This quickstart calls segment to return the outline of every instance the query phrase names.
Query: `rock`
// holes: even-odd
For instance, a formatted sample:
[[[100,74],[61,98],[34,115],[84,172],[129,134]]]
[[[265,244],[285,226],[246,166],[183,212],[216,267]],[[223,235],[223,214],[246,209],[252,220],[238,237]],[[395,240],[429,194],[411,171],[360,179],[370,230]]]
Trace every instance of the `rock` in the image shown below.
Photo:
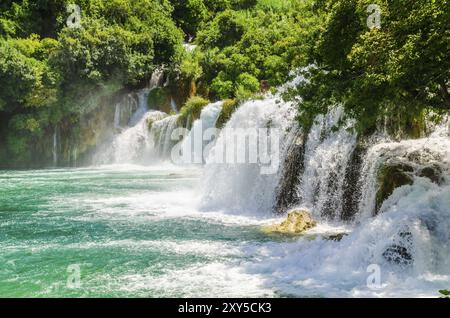
[[[367,147],[362,140],[358,140],[357,145],[352,153],[351,157],[346,169],[345,179],[345,183],[343,199],[343,206],[340,218],[345,221],[352,221],[354,217],[358,214],[359,210],[359,204],[361,197],[361,186],[359,183],[361,176],[361,172],[364,158],[367,151]]]
[[[263,231],[268,234],[283,234],[298,235],[303,233],[307,230],[316,226],[316,222],[312,218],[309,212],[302,210],[294,210],[289,212],[286,221],[285,221],[278,225],[267,226],[263,227]]]
[[[405,163],[398,161],[391,161],[387,162],[379,169],[377,177],[378,183],[378,190],[376,196],[376,211],[378,212],[382,205],[384,201],[390,197],[393,193],[395,189],[405,185],[412,185],[414,181],[411,173],[414,172],[414,167]]]
[[[398,233],[398,237],[395,243],[391,245],[383,252],[382,256],[389,262],[398,265],[404,265],[404,266],[412,264],[413,260],[412,254],[410,251],[412,247],[413,235],[409,230],[406,229]]]
[[[294,140],[287,152],[286,158],[282,166],[283,168],[280,180],[276,190],[276,198],[274,206],[274,211],[278,214],[282,214],[300,202],[296,185],[298,185],[304,170],[304,151],[305,137],[300,130],[298,130]]]
[[[325,237],[323,237],[327,240],[339,242],[346,236],[348,236],[348,234],[346,233],[339,233],[337,234],[329,235]]]
[[[388,262],[393,263],[399,265],[409,265],[413,262],[413,258],[411,254],[407,248],[403,246],[394,244],[387,248],[385,252],[382,254],[383,256]]]
[[[429,179],[433,182],[437,184],[441,184],[442,180],[442,172],[443,174],[441,167],[435,164],[428,166],[421,169],[418,174],[419,177],[424,177]]]
[[[148,109],[154,110],[158,110],[166,113],[170,113],[171,111],[171,101],[170,92],[165,88],[158,87],[153,89],[152,89],[149,93],[147,101],[148,107]]]

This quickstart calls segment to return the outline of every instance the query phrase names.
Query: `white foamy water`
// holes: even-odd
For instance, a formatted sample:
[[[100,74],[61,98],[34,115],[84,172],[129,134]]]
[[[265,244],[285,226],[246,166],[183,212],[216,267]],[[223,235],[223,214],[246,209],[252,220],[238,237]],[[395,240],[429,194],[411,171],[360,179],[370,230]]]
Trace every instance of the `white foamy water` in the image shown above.
[[[275,191],[280,175],[280,164],[283,160],[285,150],[295,129],[291,126],[296,113],[293,105],[281,101],[276,97],[271,97],[264,100],[250,101],[242,105],[233,115],[225,127],[225,131],[232,131],[236,129],[247,129],[272,128],[277,129],[280,134],[280,152],[270,149],[268,155],[276,166],[273,174],[261,174],[261,160],[256,163],[221,163],[217,159],[217,153],[223,153],[235,149],[237,153],[249,153],[249,143],[234,144],[237,148],[228,144],[229,140],[224,135],[220,134],[206,161],[206,165],[202,179],[201,192],[201,209],[212,210],[226,210],[245,215],[252,214],[262,215],[270,213],[275,195]],[[261,153],[258,154],[260,159]]]
[[[311,211],[316,218],[328,218],[335,219],[340,217],[343,208],[345,179],[346,170],[352,153],[355,149],[357,138],[356,134],[348,131],[351,127],[351,123],[341,126],[340,122],[344,113],[341,107],[333,108],[327,115],[320,115],[315,121],[308,136],[308,140],[305,148],[304,163],[305,167],[301,182],[298,188],[299,196],[302,201],[302,207]]]
[[[364,159],[361,179],[359,183],[362,189],[362,197],[360,201],[359,208],[360,218],[369,218],[373,216],[375,212],[375,204],[377,188],[377,172],[380,167],[389,160],[395,159],[400,162],[404,162],[416,168],[425,166],[431,164],[435,164],[441,167],[444,171],[444,177],[450,175],[450,137],[432,137],[412,140],[405,140],[398,142],[380,142],[369,149]]]
[[[192,128],[180,145],[181,150],[180,154],[182,159],[181,161],[185,163],[202,164],[204,163],[204,159],[208,156],[207,145],[214,141],[208,140],[204,140],[205,132],[209,129],[215,128],[217,121],[222,109],[223,103],[224,102],[220,101],[208,105],[204,107],[201,113],[200,118],[193,123]]]
[[[376,218],[368,220],[353,229],[352,233],[340,242],[335,242],[318,239],[314,241],[300,241],[296,243],[278,244],[260,247],[266,256],[261,262],[248,264],[248,269],[257,273],[273,273],[267,280],[272,284],[280,286],[287,292],[304,296],[384,297],[421,296],[435,297],[439,289],[447,288],[450,278],[450,246],[449,242],[450,192],[448,186],[440,187],[425,180],[417,180],[415,184],[397,190],[393,197],[395,198],[385,205],[383,214]],[[394,244],[404,246],[412,256],[413,262],[407,265],[393,264],[387,261],[383,253]],[[370,274],[366,271],[371,264],[376,264],[381,269],[381,279],[379,288],[368,288],[367,281]]]

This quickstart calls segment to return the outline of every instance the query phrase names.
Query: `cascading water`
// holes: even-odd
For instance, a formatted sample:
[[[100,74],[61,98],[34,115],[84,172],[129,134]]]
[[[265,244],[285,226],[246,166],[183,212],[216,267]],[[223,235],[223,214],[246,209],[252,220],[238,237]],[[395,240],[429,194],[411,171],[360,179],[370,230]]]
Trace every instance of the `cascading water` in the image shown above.
[[[378,183],[377,178],[377,174],[379,170],[383,165],[393,161],[398,164],[407,165],[411,168],[410,174],[415,175],[420,174],[420,170],[425,167],[438,167],[442,174],[446,172],[450,175],[450,137],[442,135],[438,133],[427,138],[411,140],[405,140],[398,142],[381,142],[370,148],[365,158],[360,183],[361,190],[362,195],[359,206],[360,219],[369,218],[375,214],[377,189]]]
[[[365,141],[372,145],[362,156],[362,166],[350,166],[359,142],[357,135],[351,131],[352,121],[342,121],[344,114],[342,108],[336,107],[326,115],[318,116],[306,139],[303,149],[303,171],[299,183],[290,185],[297,188],[299,200],[298,208],[308,208],[319,223],[318,228],[310,233],[320,233],[324,235],[312,240],[301,239],[295,243],[275,244],[264,244],[251,250],[260,257],[257,263],[250,262],[244,266],[247,272],[254,274],[277,273],[268,276],[265,283],[270,286],[279,286],[285,293],[297,295],[360,296],[435,295],[438,289],[447,289],[450,278],[450,145],[448,121],[436,126],[428,138],[393,142],[378,134]],[[214,163],[213,156],[220,144],[228,142],[221,134],[207,160],[201,187],[200,208],[207,211],[223,211],[233,214],[256,214],[262,217],[274,206],[274,195],[280,178],[279,174],[267,176],[261,174],[258,165],[231,165]],[[298,142],[299,133],[295,126],[295,113],[289,104],[277,103],[272,97],[262,101],[246,102],[233,116],[225,128],[263,127],[269,123],[284,128],[285,150],[293,142]],[[375,199],[378,188],[379,169],[392,159],[398,160],[411,167],[411,183],[397,188],[383,203],[375,216]],[[359,205],[351,222],[341,220],[342,215],[348,213],[343,206],[349,183],[347,170],[359,169],[360,180],[353,185],[359,192]],[[372,286],[367,282],[372,268],[380,269],[380,285]],[[341,241],[327,240],[327,233],[346,233]],[[288,158],[282,151],[281,162]]]
[[[207,159],[201,189],[201,208],[207,210],[225,210],[236,213],[247,214],[263,214],[270,215],[277,185],[280,175],[279,163],[283,161],[285,150],[295,133],[294,122],[296,111],[292,104],[283,102],[278,96],[272,96],[263,100],[250,101],[245,103],[236,111],[219,136]],[[274,128],[280,133],[279,140],[281,142],[280,149],[268,149],[268,156],[275,169],[270,174],[262,174],[261,153],[258,153],[258,163],[234,163],[226,161],[218,162],[218,154],[230,153],[241,154],[250,154],[249,143],[230,143],[227,133],[241,129],[248,129],[253,130],[266,129],[265,133],[269,132],[269,128]]]
[[[172,134],[175,129],[179,127],[178,120],[179,122],[179,115],[172,115],[161,120],[153,122],[150,133],[150,137],[149,148],[146,150],[150,158],[157,162],[160,161],[164,161],[170,158],[171,151],[176,142],[172,139]]]
[[[203,136],[208,129],[215,128],[218,118],[222,109],[223,102],[218,102],[207,105],[202,111],[199,119],[194,122],[192,128],[187,136],[183,140],[181,144],[181,153],[183,156],[183,163],[204,164],[204,158],[208,156],[208,152],[204,151],[210,141],[203,140]]]
[[[59,126],[57,125],[55,125],[53,136],[53,148],[52,152],[53,158],[53,165],[56,167],[58,164],[59,155],[60,149],[61,148],[60,143]]]
[[[333,219],[338,218],[342,215],[345,181],[345,175],[351,154],[355,148],[357,139],[356,134],[348,131],[352,124],[351,122],[341,125],[339,124],[345,111],[340,107],[335,107],[326,115],[320,115],[315,121],[308,136],[304,157],[304,173],[298,190],[300,199],[303,207],[311,211],[318,218],[325,216]]]
[[[166,114],[158,111],[148,111],[148,97],[150,92],[163,84],[164,77],[164,73],[162,69],[157,69],[152,75],[148,88],[145,88],[136,93],[137,101],[131,93],[120,102],[116,104],[114,119],[114,127],[119,133],[114,136],[113,140],[99,147],[93,159],[93,163],[97,165],[106,164],[148,163],[151,158],[147,157],[151,152],[149,149],[154,141],[154,139],[149,133],[149,123],[157,122],[168,116]],[[137,104],[134,113],[128,115],[129,119],[124,129],[122,122],[124,117],[123,113],[135,108],[129,104]]]
[[[161,121],[168,115],[164,113],[156,111],[146,113],[136,125],[126,130],[121,134],[117,136],[113,144],[114,153],[113,156],[113,163],[119,164],[130,163],[144,163],[150,159],[145,157],[145,153],[151,144],[151,139],[149,133],[148,122]]]
[[[450,281],[450,164],[448,124],[436,126],[428,138],[396,141],[381,138],[363,139],[362,164],[354,167],[362,177],[356,186],[361,197],[359,210],[350,221],[339,219],[349,182],[347,171],[351,168],[352,158],[362,141],[346,130],[353,123],[340,122],[343,114],[339,107],[320,117],[310,131],[305,132],[296,124],[296,105],[281,101],[276,95],[262,100],[245,102],[235,113],[215,141],[202,169],[161,164],[143,167],[125,165],[51,171],[8,171],[0,173],[0,205],[5,207],[5,225],[0,234],[0,258],[8,260],[24,259],[24,262],[6,262],[0,269],[0,291],[7,295],[50,297],[56,296],[141,297],[180,297],[360,296],[437,296],[440,289],[448,289]],[[153,111],[146,112],[134,126],[129,127],[124,101],[113,124],[120,122],[120,132],[102,153],[103,163],[159,163],[167,159],[173,146],[172,133],[181,126],[179,117]],[[298,206],[310,208],[319,225],[299,237],[271,236],[262,232],[259,226],[280,221],[271,214],[277,192],[298,189]],[[234,155],[250,154],[249,146],[234,143],[228,136],[228,129],[260,129],[266,137],[274,136],[268,128],[279,130],[280,152],[271,147],[258,154],[258,163],[220,163],[216,161],[225,148],[236,147]],[[411,182],[397,187],[380,205],[376,205],[380,171],[384,165],[398,163],[404,169]],[[71,260],[79,260],[83,274],[83,289],[67,289],[57,273],[66,273]],[[200,116],[206,127],[214,127],[221,103],[207,105]],[[263,173],[268,158],[276,159],[273,173]],[[374,270],[379,272],[379,284],[370,285],[368,279]],[[299,173],[293,177],[282,180],[286,166]],[[200,121],[195,121],[192,129],[199,127]],[[127,103],[138,103],[133,96]],[[287,180],[286,186],[280,188],[280,183]]]
[[[148,110],[148,107],[147,102],[149,93],[152,89],[143,89],[137,94],[138,102],[138,108],[134,114],[132,115],[128,124],[128,127],[133,127],[142,121],[142,119],[146,114]]]

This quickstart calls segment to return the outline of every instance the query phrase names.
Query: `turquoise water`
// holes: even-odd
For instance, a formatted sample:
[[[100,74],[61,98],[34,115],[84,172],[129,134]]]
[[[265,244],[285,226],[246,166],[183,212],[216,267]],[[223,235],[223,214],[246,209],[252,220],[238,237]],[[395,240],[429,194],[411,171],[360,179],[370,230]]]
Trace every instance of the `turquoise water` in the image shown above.
[[[220,213],[201,213],[196,210],[196,185],[199,179],[199,171],[170,168],[144,168],[129,166],[118,166],[93,169],[67,169],[24,171],[0,171],[0,283],[0,296],[7,297],[151,297],[222,296],[275,296],[279,291],[264,285],[261,275],[243,272],[240,264],[258,257],[257,253],[245,252],[261,244],[268,243],[269,239],[260,232],[258,220],[225,215]],[[79,269],[79,284],[75,286],[71,283],[73,266]]]
[[[266,236],[261,230],[261,225],[281,221],[268,214],[249,215],[244,210],[234,215],[225,210],[207,211],[201,210],[199,186],[203,179],[201,170],[176,168],[171,166],[150,167],[126,166],[109,166],[100,168],[23,171],[0,171],[0,297],[288,297],[292,296],[361,297],[437,296],[437,290],[448,288],[449,277],[449,246],[437,240],[447,235],[449,191],[447,187],[439,187],[423,180],[415,185],[412,192],[399,201],[392,211],[358,225],[329,224],[323,220],[305,236],[294,238]],[[407,268],[386,263],[381,254],[391,241],[390,230],[393,234],[405,221],[415,225],[422,214],[437,220],[442,233],[431,239],[424,228],[418,228],[416,235],[419,248],[416,253],[414,266]],[[372,264],[380,264],[382,289],[372,289],[367,285],[368,267]],[[326,235],[345,232],[350,233],[340,242],[325,239]]]

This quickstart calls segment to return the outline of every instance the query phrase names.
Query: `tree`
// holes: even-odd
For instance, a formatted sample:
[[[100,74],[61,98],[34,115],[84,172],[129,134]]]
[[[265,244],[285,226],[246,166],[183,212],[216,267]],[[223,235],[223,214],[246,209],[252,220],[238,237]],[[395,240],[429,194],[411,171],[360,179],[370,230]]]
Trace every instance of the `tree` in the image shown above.
[[[378,120],[384,116],[397,117],[405,123],[422,114],[423,110],[428,109],[438,111],[450,109],[448,86],[450,75],[450,31],[448,24],[450,16],[447,1],[426,0],[422,1],[377,1],[381,9],[382,28],[367,28],[367,8],[374,1],[362,0],[341,0],[336,2],[322,1],[322,9],[326,16],[326,22],[320,35],[314,53],[316,67],[311,68],[304,73],[308,79],[299,89],[304,101],[301,110],[303,118],[312,118],[314,114],[324,111],[335,103],[342,103],[349,114],[358,119],[360,130],[372,129]]]

